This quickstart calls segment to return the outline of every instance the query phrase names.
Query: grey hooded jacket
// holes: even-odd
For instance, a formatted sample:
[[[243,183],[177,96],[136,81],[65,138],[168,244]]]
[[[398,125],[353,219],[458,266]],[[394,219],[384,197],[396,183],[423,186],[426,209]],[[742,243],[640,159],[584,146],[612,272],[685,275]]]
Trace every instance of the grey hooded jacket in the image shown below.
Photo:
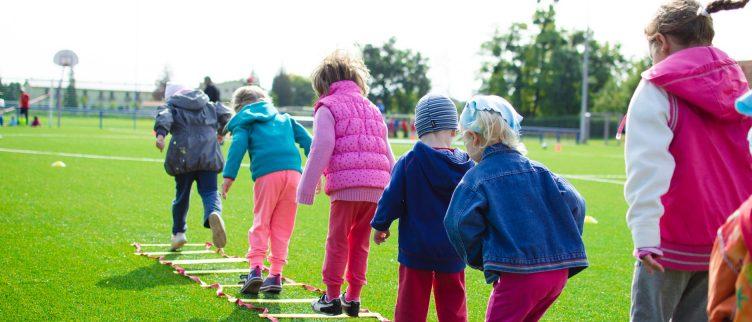
[[[232,116],[231,111],[220,103],[210,103],[207,95],[198,90],[174,95],[168,100],[166,105],[159,108],[154,127],[156,134],[166,136],[167,132],[172,134],[169,144],[164,165],[166,172],[172,176],[195,171],[212,171],[219,172],[223,170],[224,159],[216,136],[224,131],[224,127]]]

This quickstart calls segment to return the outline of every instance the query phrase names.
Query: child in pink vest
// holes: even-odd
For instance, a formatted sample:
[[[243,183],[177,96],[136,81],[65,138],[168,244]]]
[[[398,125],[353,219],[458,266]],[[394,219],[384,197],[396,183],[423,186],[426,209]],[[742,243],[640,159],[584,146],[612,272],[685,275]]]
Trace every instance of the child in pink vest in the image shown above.
[[[703,7],[695,0],[673,0],[663,5],[646,30],[654,66],[646,72],[631,101],[627,117],[627,135],[625,151],[627,180],[625,187],[625,196],[628,203],[627,222],[632,234],[638,264],[633,277],[631,319],[637,321],[707,321],[708,265],[717,230],[731,213],[752,193],[752,159],[746,151],[746,133],[752,124],[752,120],[735,112],[733,101],[748,89],[748,83],[738,64],[722,51],[712,46],[714,33],[711,13],[743,6],[747,1],[714,1]]]
[[[358,316],[361,290],[366,283],[367,260],[369,251],[370,223],[375,214],[377,203],[390,179],[391,170],[395,162],[387,138],[387,128],[377,107],[365,97],[368,90],[366,83],[370,76],[362,60],[337,51],[326,58],[314,72],[312,77],[313,85],[320,98],[314,107],[314,136],[308,160],[298,190],[297,199],[300,204],[312,205],[322,172],[326,178],[325,192],[331,199],[330,217],[323,271],[323,281],[327,288],[326,294],[312,304],[314,311],[330,315],[339,315],[344,310],[350,316]],[[340,294],[345,270],[348,284],[347,292]]]

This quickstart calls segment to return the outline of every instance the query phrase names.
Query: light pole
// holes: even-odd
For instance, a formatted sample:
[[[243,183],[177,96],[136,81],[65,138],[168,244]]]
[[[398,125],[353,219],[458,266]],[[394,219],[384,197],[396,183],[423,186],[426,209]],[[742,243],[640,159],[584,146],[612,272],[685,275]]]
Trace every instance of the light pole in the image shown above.
[[[580,130],[579,143],[582,144],[586,143],[589,136],[588,125],[588,115],[589,117],[588,109],[589,65],[589,52],[590,30],[589,25],[585,34],[585,42],[583,58],[582,75],[583,73],[582,86],[581,108],[580,117]]]

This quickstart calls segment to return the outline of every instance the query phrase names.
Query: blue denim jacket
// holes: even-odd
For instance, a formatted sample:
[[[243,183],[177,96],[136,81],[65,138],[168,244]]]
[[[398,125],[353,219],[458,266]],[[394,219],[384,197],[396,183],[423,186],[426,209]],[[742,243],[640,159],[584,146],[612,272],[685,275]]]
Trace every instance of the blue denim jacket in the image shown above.
[[[564,269],[568,269],[571,277],[588,266],[584,245],[581,237],[585,213],[585,202],[573,186],[563,179],[553,174],[543,165],[528,159],[518,152],[501,143],[486,148],[480,163],[466,174],[454,192],[444,223],[450,240],[460,256],[471,267],[484,271],[488,283],[497,282],[500,273],[531,273]]]

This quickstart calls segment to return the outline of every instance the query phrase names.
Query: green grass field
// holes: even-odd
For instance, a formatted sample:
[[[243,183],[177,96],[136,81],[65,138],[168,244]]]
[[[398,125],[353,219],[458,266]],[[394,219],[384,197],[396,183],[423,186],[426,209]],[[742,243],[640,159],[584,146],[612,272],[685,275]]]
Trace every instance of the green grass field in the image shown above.
[[[132,120],[109,120],[105,129],[100,131],[96,118],[64,120],[62,128],[0,128],[0,240],[4,245],[0,260],[4,273],[0,277],[0,310],[2,319],[23,320],[260,320],[255,313],[235,306],[185,278],[172,273],[170,268],[147,258],[133,255],[132,242],[168,243],[171,224],[170,207],[174,192],[174,181],[165,173],[161,163],[150,160],[164,157],[154,146],[149,121],[138,121],[138,130],[132,130]],[[571,280],[560,298],[543,319],[550,321],[616,321],[628,319],[629,289],[633,264],[629,234],[624,221],[626,206],[622,196],[623,164],[622,147],[593,142],[586,146],[564,145],[562,153],[542,149],[537,141],[528,141],[529,156],[561,174],[589,176],[570,180],[587,199],[588,213],[600,222],[586,225],[584,234],[591,267]],[[290,248],[290,259],[284,274],[298,281],[322,287],[320,274],[323,258],[328,215],[328,198],[322,194],[313,206],[301,206]],[[363,306],[392,318],[397,286],[397,237],[395,233],[385,245],[372,246],[369,262],[369,285],[363,290]],[[223,206],[228,235],[227,254],[243,256],[247,249],[247,233],[252,221],[252,190],[249,171],[244,168]],[[491,286],[485,284],[480,272],[467,270],[467,290],[470,321],[482,321]],[[190,242],[210,241],[210,232],[201,226],[201,202],[195,190],[191,202],[188,237]],[[145,160],[115,160],[23,153],[19,150],[141,158]],[[270,305],[271,312],[310,313],[309,304]],[[201,277],[208,282],[237,283],[237,274]],[[284,297],[308,298],[314,294],[291,288],[282,293]],[[242,268],[245,264],[205,265],[201,268]],[[393,145],[396,154],[401,155],[409,149],[409,145]],[[63,160],[68,167],[52,168],[50,163]],[[436,321],[435,312],[428,319]]]

